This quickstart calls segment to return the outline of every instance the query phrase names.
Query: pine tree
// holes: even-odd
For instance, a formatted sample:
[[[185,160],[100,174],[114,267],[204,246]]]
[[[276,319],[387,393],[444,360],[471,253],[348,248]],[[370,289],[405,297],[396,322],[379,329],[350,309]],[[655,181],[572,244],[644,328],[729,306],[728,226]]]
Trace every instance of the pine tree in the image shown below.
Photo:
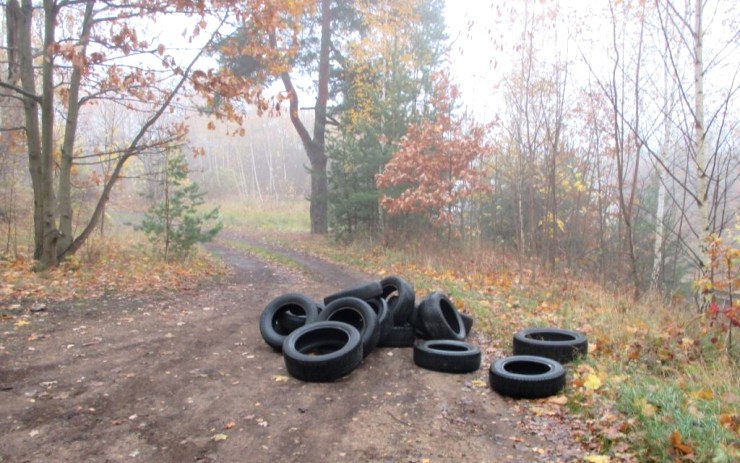
[[[178,151],[174,155],[170,153],[165,154],[165,165],[162,182],[162,198],[151,206],[138,229],[142,230],[166,261],[175,260],[183,260],[189,256],[195,244],[211,241],[224,225],[218,220],[219,208],[214,208],[208,212],[201,212],[200,207],[205,203],[204,196],[197,183],[190,181],[186,162],[183,155]],[[148,196],[153,200],[153,195]]]

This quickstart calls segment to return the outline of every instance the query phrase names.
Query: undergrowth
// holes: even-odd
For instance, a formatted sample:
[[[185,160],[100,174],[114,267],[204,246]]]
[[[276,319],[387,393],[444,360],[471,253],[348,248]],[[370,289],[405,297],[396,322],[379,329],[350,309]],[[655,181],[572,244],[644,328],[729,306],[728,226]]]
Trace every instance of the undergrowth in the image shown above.
[[[64,260],[58,267],[40,271],[33,271],[35,263],[31,256],[20,252],[12,259],[0,260],[0,302],[5,301],[13,307],[26,300],[63,300],[99,297],[111,292],[127,294],[160,290],[174,290],[194,287],[202,280],[225,273],[224,267],[200,250],[186,260],[168,263],[150,251],[142,234],[133,232],[129,226],[123,230],[110,229],[104,238],[96,237],[88,241],[77,254]]]
[[[529,327],[551,326],[582,331],[589,339],[589,357],[567,367],[569,378],[563,399],[578,428],[574,434],[591,453],[587,461],[688,461],[722,463],[740,461],[740,384],[737,371],[740,354],[737,344],[728,345],[728,324],[686,308],[665,305],[659,298],[649,298],[636,302],[585,280],[527,273],[517,271],[515,262],[492,250],[478,249],[454,252],[436,252],[433,246],[393,249],[369,242],[340,244],[327,237],[290,233],[270,236],[275,241],[381,277],[392,274],[402,275],[413,283],[419,298],[438,290],[449,294],[460,310],[475,316],[475,328],[490,336],[493,346],[509,354],[513,332]],[[534,402],[532,407],[561,406]]]

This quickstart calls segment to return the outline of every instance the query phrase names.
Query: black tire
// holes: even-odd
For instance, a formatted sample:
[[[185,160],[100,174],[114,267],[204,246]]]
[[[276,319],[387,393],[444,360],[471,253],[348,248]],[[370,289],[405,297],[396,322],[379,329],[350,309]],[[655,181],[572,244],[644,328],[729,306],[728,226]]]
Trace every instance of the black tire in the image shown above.
[[[389,309],[393,315],[394,325],[401,325],[409,320],[415,305],[415,294],[413,286],[405,279],[399,276],[389,276],[382,279],[380,282],[382,289],[383,296],[388,301]]]
[[[292,331],[279,323],[279,319],[286,313],[301,314],[305,314],[305,323],[311,323],[317,320],[319,312],[317,303],[305,295],[297,293],[289,293],[280,296],[274,299],[266,306],[261,315],[259,324],[260,332],[265,342],[273,348],[277,350],[281,349],[286,336]]]
[[[383,289],[379,282],[374,281],[337,292],[327,296],[324,299],[324,304],[328,305],[335,300],[346,297],[354,297],[363,300],[367,300],[382,297],[383,293]]]
[[[380,331],[378,321],[378,317],[368,303],[360,299],[353,297],[344,297],[333,301],[326,306],[319,315],[318,320],[334,321],[347,323],[353,326],[360,332],[363,348],[363,356],[367,356],[377,346],[380,335]]]
[[[414,327],[407,323],[405,324],[393,326],[391,330],[385,338],[378,342],[378,346],[383,347],[406,348],[413,347],[416,339]]]
[[[362,345],[359,331],[355,327],[342,322],[328,321],[318,321],[299,328],[285,338],[283,349],[283,355],[285,364],[289,374],[298,379],[311,382],[329,382],[340,378],[352,372],[362,361]]]
[[[533,328],[520,331],[515,334],[513,340],[513,355],[530,355],[550,358],[561,363],[566,363],[578,357],[586,357],[588,352],[588,346],[586,337],[582,334],[575,331],[553,328]]]
[[[290,309],[277,315],[277,322],[279,326],[289,333],[306,324],[306,317],[305,313],[294,313]],[[324,305],[314,301],[317,306],[319,313],[323,310]]]
[[[549,358],[534,356],[512,356],[495,361],[491,366],[489,372],[489,380],[491,388],[500,394],[514,398],[541,398],[554,395],[565,386],[566,378],[566,372],[562,364]]]
[[[379,343],[389,334],[394,325],[394,321],[386,300],[382,297],[377,299],[373,299],[366,301],[375,312],[378,318],[379,330],[380,332],[378,342]]]
[[[474,323],[474,319],[470,316],[461,312],[460,314],[465,330],[465,337],[469,336],[470,333],[472,329]]]
[[[429,339],[448,339],[462,341],[465,337],[465,330],[463,322],[459,312],[447,296],[440,292],[436,292],[431,294],[425,299],[419,305],[417,318],[423,332],[427,335]]]
[[[480,368],[481,360],[481,353],[479,348],[475,346],[461,341],[447,340],[430,340],[417,342],[414,348],[414,361],[416,365],[426,369],[442,372],[451,373],[467,373],[475,371]]]

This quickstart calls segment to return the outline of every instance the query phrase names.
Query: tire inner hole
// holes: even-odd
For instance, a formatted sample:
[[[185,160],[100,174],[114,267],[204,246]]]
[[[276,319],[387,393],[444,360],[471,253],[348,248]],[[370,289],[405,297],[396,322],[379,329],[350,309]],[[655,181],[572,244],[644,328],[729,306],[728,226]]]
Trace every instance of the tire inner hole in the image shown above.
[[[351,325],[358,329],[358,331],[362,332],[365,326],[365,320],[361,313],[357,310],[353,308],[348,307],[346,308],[341,308],[337,310],[327,318],[333,321],[343,322]]]
[[[575,339],[572,335],[557,333],[530,333],[525,336],[526,338],[541,341],[550,341],[554,342],[565,341],[572,341]]]
[[[468,350],[468,348],[464,346],[457,345],[451,344],[442,343],[438,344],[427,344],[428,347],[435,350],[449,351],[458,352],[463,352]]]
[[[398,297],[399,295],[399,289],[393,286],[388,286],[384,288],[383,292],[383,296],[389,303],[391,299],[391,298]]]
[[[301,317],[305,319],[306,315],[305,309],[299,305],[295,304],[287,304],[276,311],[275,315],[272,320],[273,327],[277,333],[284,336],[290,334],[291,330],[285,327],[283,322],[281,324],[281,319],[287,315],[291,315],[297,317]]]
[[[548,364],[528,361],[513,361],[504,365],[504,370],[505,370],[511,373],[525,375],[537,375],[544,374],[550,371],[552,369]]]
[[[347,333],[339,329],[331,328],[323,328],[310,331],[301,336],[296,340],[295,345],[296,350],[306,355],[322,355],[334,352],[339,350],[349,342],[349,337]]]
[[[440,304],[440,308],[445,320],[450,327],[454,332],[460,331],[459,318],[455,316],[455,308],[446,301],[441,299]]]

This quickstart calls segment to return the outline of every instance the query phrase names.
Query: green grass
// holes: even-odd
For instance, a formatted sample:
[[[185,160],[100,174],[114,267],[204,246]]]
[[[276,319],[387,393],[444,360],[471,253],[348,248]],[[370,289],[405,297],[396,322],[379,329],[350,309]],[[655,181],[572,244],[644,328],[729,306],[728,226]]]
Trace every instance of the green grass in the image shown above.
[[[310,231],[309,204],[306,200],[296,199],[277,202],[271,201],[260,203],[222,203],[219,210],[221,220],[224,224],[225,228],[233,230],[248,230],[264,232],[306,232]]]
[[[225,240],[224,243],[228,246],[238,249],[256,257],[264,261],[277,264],[283,267],[304,273],[311,273],[309,268],[286,255],[272,250],[261,247],[248,244],[238,240]]]
[[[667,461],[689,454],[693,454],[694,461],[731,462],[728,444],[734,441],[730,431],[724,428],[717,417],[721,416],[722,406],[719,396],[727,391],[710,392],[695,385],[677,386],[673,378],[665,380],[637,374],[619,390],[618,407],[620,411],[637,419],[639,424],[631,438],[639,452],[640,461],[660,462]]]

